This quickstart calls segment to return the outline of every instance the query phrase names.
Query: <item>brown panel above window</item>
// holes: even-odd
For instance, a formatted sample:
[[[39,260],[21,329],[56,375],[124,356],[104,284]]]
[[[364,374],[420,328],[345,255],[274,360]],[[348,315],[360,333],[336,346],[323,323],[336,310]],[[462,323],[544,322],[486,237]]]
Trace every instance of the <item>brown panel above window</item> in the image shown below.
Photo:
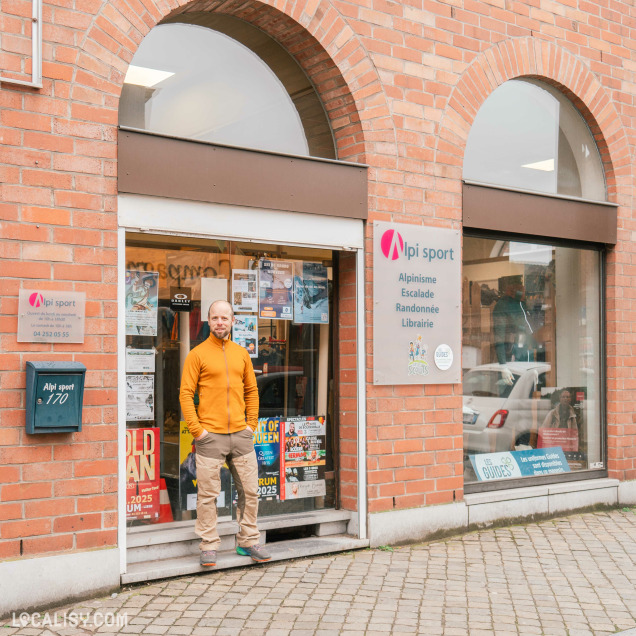
[[[525,192],[520,192],[463,183],[463,223],[465,228],[480,229],[550,238],[559,238],[614,245],[617,240],[617,209],[614,205],[547,196]]]
[[[366,219],[368,215],[367,167],[363,165],[240,149],[201,142],[179,139],[120,128],[118,142],[118,188],[120,192],[288,211],[293,211],[361,219]]]

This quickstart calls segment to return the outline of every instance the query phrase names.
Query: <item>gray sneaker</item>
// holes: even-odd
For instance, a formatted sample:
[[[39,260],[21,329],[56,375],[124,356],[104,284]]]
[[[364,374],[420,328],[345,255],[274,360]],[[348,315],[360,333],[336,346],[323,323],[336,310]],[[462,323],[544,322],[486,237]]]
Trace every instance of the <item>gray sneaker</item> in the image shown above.
[[[216,564],[216,550],[206,550],[202,551],[201,550],[200,561],[201,566],[208,567],[214,567]]]
[[[267,549],[262,546],[258,544],[248,547],[242,547],[240,546],[236,548],[236,552],[240,555],[247,556],[251,557],[253,561],[258,562],[266,562],[270,560],[271,556]]]

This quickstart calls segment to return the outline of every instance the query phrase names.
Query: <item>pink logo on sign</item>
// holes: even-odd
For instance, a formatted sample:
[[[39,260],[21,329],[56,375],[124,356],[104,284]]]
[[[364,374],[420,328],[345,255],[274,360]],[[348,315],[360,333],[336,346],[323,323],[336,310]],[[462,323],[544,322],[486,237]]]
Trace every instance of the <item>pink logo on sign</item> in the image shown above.
[[[43,304],[44,300],[42,294],[40,293],[32,293],[29,297],[29,302],[31,306],[35,307],[39,307]]]
[[[401,254],[404,250],[404,242],[400,234],[394,230],[388,230],[381,236],[381,246],[382,252],[387,259],[394,260],[398,259]]]

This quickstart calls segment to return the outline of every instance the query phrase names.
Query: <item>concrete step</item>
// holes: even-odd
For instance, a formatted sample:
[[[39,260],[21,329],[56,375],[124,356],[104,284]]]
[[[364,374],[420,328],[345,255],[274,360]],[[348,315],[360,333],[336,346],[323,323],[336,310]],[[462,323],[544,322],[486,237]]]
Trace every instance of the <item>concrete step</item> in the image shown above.
[[[199,539],[194,532],[194,522],[191,520],[153,526],[142,526],[131,529],[127,535],[127,562],[129,566],[139,563],[175,558],[179,559],[192,555],[199,555]],[[280,529],[311,526],[311,535],[324,536],[346,534],[348,524],[351,518],[351,512],[339,510],[322,510],[310,512],[259,518],[258,523],[261,534],[261,542],[266,543],[268,532]],[[220,551],[234,551],[236,544],[236,535],[238,531],[238,525],[234,520],[218,521],[217,527],[221,541]]]
[[[231,568],[248,566],[254,563],[249,557],[240,556],[234,551],[227,551],[219,552],[217,564],[214,568],[202,568],[199,563],[198,550],[196,554],[187,554],[177,557],[128,564],[127,572],[121,576],[122,585],[203,572],[215,571]],[[346,535],[329,535],[284,541],[266,544],[272,555],[271,562],[364,548],[369,546],[369,540],[362,540]]]

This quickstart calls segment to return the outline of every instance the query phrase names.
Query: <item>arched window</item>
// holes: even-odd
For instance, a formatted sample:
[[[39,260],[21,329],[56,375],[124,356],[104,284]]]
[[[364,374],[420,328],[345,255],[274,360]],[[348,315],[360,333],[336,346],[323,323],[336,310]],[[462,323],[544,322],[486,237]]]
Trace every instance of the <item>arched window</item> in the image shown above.
[[[493,92],[478,111],[467,141],[463,174],[463,393],[464,473],[467,492],[527,485],[527,479],[559,474],[565,479],[599,476],[606,466],[603,429],[602,300],[601,280],[603,245],[616,240],[616,213],[607,201],[603,167],[595,141],[583,118],[568,99],[552,87],[533,79],[508,81]]]
[[[567,98],[553,87],[535,80],[521,79],[506,82],[494,91],[478,111],[467,142],[463,175],[465,180],[487,184],[600,201],[606,201],[606,188],[600,156],[592,135],[585,121]]]
[[[161,24],[151,31],[143,41],[133,59],[127,73],[120,103],[119,125],[177,137],[239,147],[299,155],[335,158],[333,139],[324,109],[311,83],[293,58],[268,36],[247,24],[228,16],[202,19],[206,25],[178,23]]]

